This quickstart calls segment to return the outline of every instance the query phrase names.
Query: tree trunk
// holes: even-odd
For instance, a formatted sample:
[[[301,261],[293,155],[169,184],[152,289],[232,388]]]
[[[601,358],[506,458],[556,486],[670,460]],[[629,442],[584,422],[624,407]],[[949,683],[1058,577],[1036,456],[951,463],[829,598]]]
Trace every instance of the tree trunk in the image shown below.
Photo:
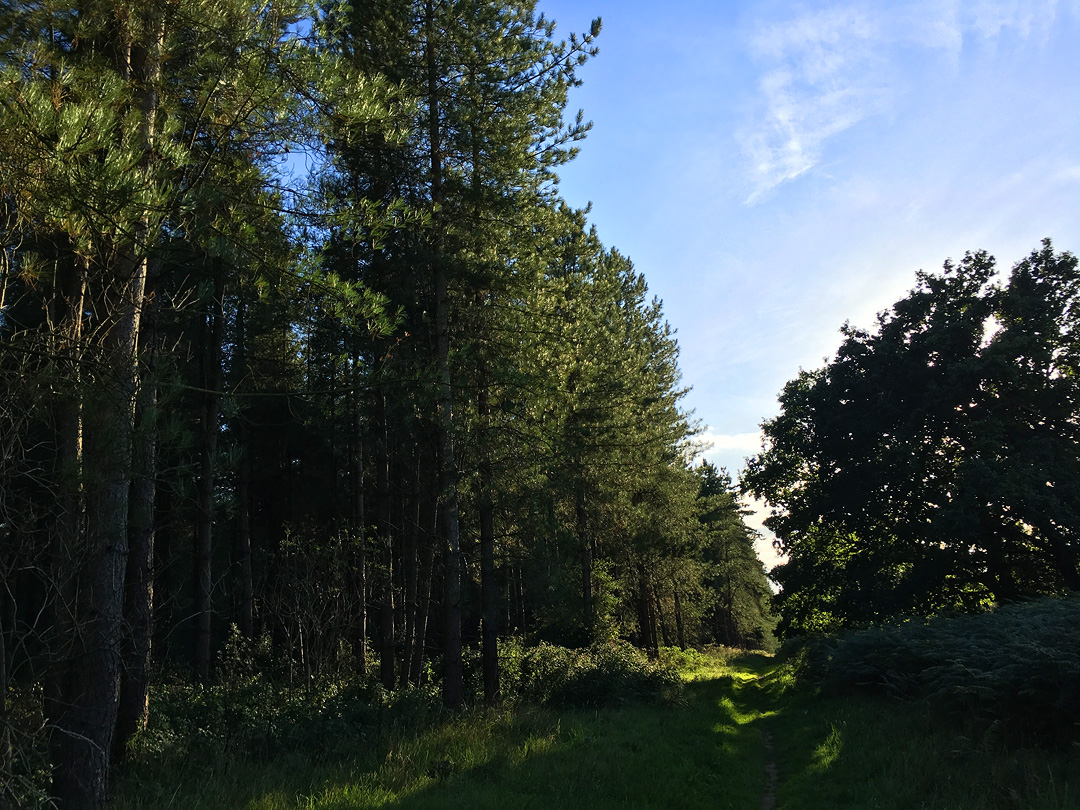
[[[403,581],[403,622],[404,630],[400,656],[399,679],[402,688],[410,684],[410,666],[413,655],[414,646],[417,642],[418,601],[418,536],[420,529],[420,513],[419,470],[415,470],[415,485],[411,492],[413,499],[408,508],[416,511],[413,518],[404,528],[402,555]]]
[[[354,586],[357,602],[355,646],[359,674],[366,677],[368,656],[367,635],[367,571],[366,564],[367,538],[363,482],[363,439],[358,436],[355,462],[354,521],[355,530],[354,545]]]
[[[660,633],[665,647],[671,647],[671,640],[669,631],[662,606],[660,595],[654,591],[653,594],[653,605],[654,603]]]
[[[486,376],[486,370],[481,366],[477,403],[480,426],[479,499],[478,509],[479,517],[481,561],[482,641],[482,661],[485,701],[488,705],[495,706],[501,704],[498,658],[498,598],[494,546],[494,509],[492,496],[493,482],[492,466],[490,458],[490,414]]]
[[[62,256],[58,247],[54,268],[54,294],[50,306],[50,320],[63,327],[51,348],[59,355],[65,353],[80,360],[75,363],[64,393],[58,398],[54,415],[57,436],[56,477],[59,495],[56,522],[50,538],[50,558],[48,576],[49,595],[47,605],[52,636],[50,640],[50,665],[45,684],[45,714],[56,729],[61,729],[69,709],[76,616],[75,596],[78,591],[76,562],[83,555],[84,499],[83,389],[81,371],[83,313],[85,309],[86,279],[74,256]],[[63,772],[74,767],[72,740],[66,733],[50,735],[49,746],[54,769],[54,787],[72,779]]]
[[[157,431],[156,422],[156,386],[145,382],[139,396],[133,460],[133,472],[129,508],[129,543],[125,611],[128,638],[113,746],[113,756],[118,759],[123,758],[127,744],[135,733],[145,727],[149,717],[149,692],[152,655],[154,538],[155,532],[156,464]],[[153,346],[146,352],[151,370]]]
[[[438,433],[439,486],[441,498],[445,539],[444,655],[444,704],[450,708],[460,708],[464,698],[461,633],[462,595],[457,482],[457,471],[453,447],[453,401],[449,363],[449,302],[445,258],[442,254],[442,219],[441,210],[444,200],[438,73],[435,48],[434,0],[425,0],[425,58],[427,70],[427,97],[432,200],[434,225],[431,230],[431,257],[434,293],[434,317],[436,337],[436,365],[439,383],[437,429]]]
[[[84,409],[83,461],[85,489],[86,541],[82,560],[75,572],[74,635],[68,646],[69,654],[61,664],[62,680],[59,715],[54,718],[54,794],[63,808],[102,808],[106,797],[113,733],[116,725],[123,647],[124,586],[128,549],[128,519],[134,408],[137,385],[136,346],[146,264],[134,258],[134,247],[118,261],[110,287],[120,293],[99,300],[98,311],[116,313],[102,339],[100,362],[111,374],[87,388]]]
[[[585,496],[584,474],[579,469],[575,495],[575,512],[576,528],[581,550],[582,603],[583,615],[583,624],[588,642],[592,640],[594,620],[593,606],[592,570],[593,564],[592,551],[588,535],[587,514]]]
[[[240,450],[236,487],[237,507],[237,522],[233,553],[234,575],[234,591],[236,595],[235,621],[242,636],[248,640],[254,637],[253,580],[251,549],[251,487],[253,476],[253,446],[250,426],[246,414],[241,410],[235,419],[237,440]],[[237,369],[237,389],[246,388],[249,372],[247,353],[246,303],[241,296],[237,303],[235,357]]]
[[[395,629],[392,534],[390,524],[389,454],[388,447],[386,402],[385,393],[379,392],[377,396],[376,476],[377,494],[377,535],[379,546],[380,573],[381,583],[379,630],[380,650],[380,681],[386,690],[393,690],[396,684],[395,673]]]
[[[366,524],[364,482],[364,441],[360,391],[359,349],[354,345],[352,352],[352,372],[353,376],[352,413],[353,451],[351,461],[350,474],[354,533],[353,546],[354,551],[353,586],[357,600],[357,610],[354,647],[359,673],[362,677],[367,675],[367,619]]]
[[[649,657],[655,659],[659,657],[658,624],[658,616],[656,596],[654,590],[650,584],[646,581],[646,602],[649,614],[649,619],[648,623],[649,631]]]
[[[132,242],[119,248],[114,263],[104,274],[95,309],[100,321],[100,366],[110,372],[86,387],[84,403],[83,465],[85,488],[86,551],[76,571],[75,632],[59,665],[62,690],[53,723],[53,792],[63,810],[97,810],[105,804],[120,685],[123,627],[124,587],[128,549],[128,519],[135,404],[138,388],[137,347],[147,274],[146,254],[152,237],[148,216],[135,224]],[[158,57],[163,29],[161,9],[153,3],[145,12],[147,41],[120,48],[119,73],[134,86],[140,117],[140,137],[145,166],[149,165],[157,99]]]
[[[652,596],[644,563],[638,563],[638,592],[637,596],[638,616],[641,639],[641,644],[650,658],[658,658],[658,648],[656,630],[656,616],[652,604]]]
[[[423,673],[424,656],[426,648],[428,624],[431,608],[435,545],[430,539],[422,547],[420,555],[416,636],[410,668],[410,677],[412,684],[421,685]],[[430,538],[438,537],[438,508],[433,500],[424,505],[427,507],[427,516],[426,525],[430,527],[430,532],[424,532]]]
[[[685,651],[687,648],[683,616],[680,597],[678,587],[674,586],[673,590],[676,628],[677,632],[677,638],[680,649]]]
[[[512,572],[512,592],[514,595],[514,603],[515,607],[514,618],[514,623],[515,629],[522,628],[526,625],[526,609],[525,590],[523,582],[523,574],[520,567],[515,567]]]
[[[193,664],[195,677],[205,683],[209,680],[212,644],[212,541],[214,516],[213,497],[215,482],[214,464],[219,433],[220,395],[222,376],[223,293],[224,277],[221,266],[214,266],[214,290],[208,311],[202,318],[201,374],[202,402],[200,456],[200,472],[198,484],[198,512],[195,538],[193,579],[194,583],[193,615],[195,622]]]

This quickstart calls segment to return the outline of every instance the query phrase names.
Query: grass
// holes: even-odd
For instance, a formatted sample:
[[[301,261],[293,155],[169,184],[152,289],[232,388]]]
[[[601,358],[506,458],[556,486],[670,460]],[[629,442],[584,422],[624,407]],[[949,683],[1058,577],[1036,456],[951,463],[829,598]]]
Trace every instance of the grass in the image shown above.
[[[965,728],[945,719],[927,703],[898,701],[866,695],[824,696],[794,683],[785,667],[756,667],[761,679],[756,682],[759,691],[748,700],[772,735],[779,774],[777,810],[832,810],[886,808],[897,810],[1061,810],[1080,807],[1080,757],[1077,749],[1029,749],[1008,747],[977,723]]]
[[[281,746],[255,755],[214,745],[187,748],[181,757],[164,745],[140,755],[115,780],[112,808],[243,808],[247,810],[340,810],[377,807],[428,808],[761,808],[767,764],[772,757],[779,776],[775,799],[778,810],[901,808],[1061,810],[1080,807],[1080,773],[1076,749],[1045,751],[1001,749],[992,737],[940,726],[925,708],[866,696],[822,697],[796,684],[791,669],[761,654],[730,659],[697,655],[680,658],[686,684],[680,699],[610,708],[564,709],[522,705],[502,710],[475,709],[456,716],[435,712],[357,714],[346,744],[313,749],[305,735],[302,747]]]

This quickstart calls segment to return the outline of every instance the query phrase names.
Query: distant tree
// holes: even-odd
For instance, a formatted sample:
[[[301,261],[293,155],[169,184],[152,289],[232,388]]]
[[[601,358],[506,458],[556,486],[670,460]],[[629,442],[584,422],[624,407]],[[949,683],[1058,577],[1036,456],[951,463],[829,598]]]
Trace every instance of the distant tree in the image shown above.
[[[754,547],[758,534],[745,523],[746,512],[739,503],[737,489],[726,471],[704,462],[694,469],[700,484],[698,495],[698,518],[704,531],[702,560],[706,567],[703,584],[706,597],[702,606],[703,632],[714,642],[728,646],[745,647],[762,647],[769,642],[776,622],[771,610],[771,592],[764,567]]]
[[[1075,371],[1078,274],[1074,256],[1054,253],[1049,240],[1016,266],[1006,285],[994,284],[994,260],[984,252],[968,253],[958,265],[947,261],[941,274],[919,273],[919,287],[880,316],[874,332],[843,326],[844,341],[831,364],[789,382],[780,397],[781,414],[764,423],[765,450],[749,462],[741,485],[774,506],[767,522],[789,559],[772,573],[781,585],[782,628],[791,633],[882,619],[908,612],[929,614],[946,609],[975,609],[990,602],[1078,588],[1076,478],[1080,444],[1076,423],[1080,391]]]

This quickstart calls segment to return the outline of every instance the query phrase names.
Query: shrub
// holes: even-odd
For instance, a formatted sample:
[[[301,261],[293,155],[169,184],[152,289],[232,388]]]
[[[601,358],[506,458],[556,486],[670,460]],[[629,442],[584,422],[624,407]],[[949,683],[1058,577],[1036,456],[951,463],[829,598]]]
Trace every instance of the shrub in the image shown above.
[[[1080,739],[1080,631],[1080,596],[1062,599],[1048,598],[1027,603],[1007,605],[988,613],[917,620],[843,634],[819,641],[807,648],[806,674],[826,692],[867,691],[901,698],[925,701],[938,712],[967,722],[976,721],[1002,732],[1007,740],[1046,744]]]
[[[682,649],[675,647],[660,647],[660,660],[665,666],[683,674],[693,673],[725,664],[731,659],[744,652],[736,648],[710,645],[700,650],[692,648]]]
[[[639,650],[624,641],[610,641],[580,649],[570,649],[546,643],[525,649],[518,640],[508,639],[501,646],[500,662],[503,670],[503,680],[508,694],[531,702],[560,706],[581,706],[624,705],[629,703],[667,699],[677,693],[680,683],[675,667],[648,660]]]

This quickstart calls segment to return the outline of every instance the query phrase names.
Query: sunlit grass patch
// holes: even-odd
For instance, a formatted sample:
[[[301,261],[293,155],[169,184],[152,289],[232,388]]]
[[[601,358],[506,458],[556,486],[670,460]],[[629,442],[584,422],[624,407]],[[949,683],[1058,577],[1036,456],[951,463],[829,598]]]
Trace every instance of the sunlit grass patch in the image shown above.
[[[813,761],[809,769],[819,772],[825,772],[838,758],[843,748],[843,733],[834,723],[825,739],[813,750]]]

